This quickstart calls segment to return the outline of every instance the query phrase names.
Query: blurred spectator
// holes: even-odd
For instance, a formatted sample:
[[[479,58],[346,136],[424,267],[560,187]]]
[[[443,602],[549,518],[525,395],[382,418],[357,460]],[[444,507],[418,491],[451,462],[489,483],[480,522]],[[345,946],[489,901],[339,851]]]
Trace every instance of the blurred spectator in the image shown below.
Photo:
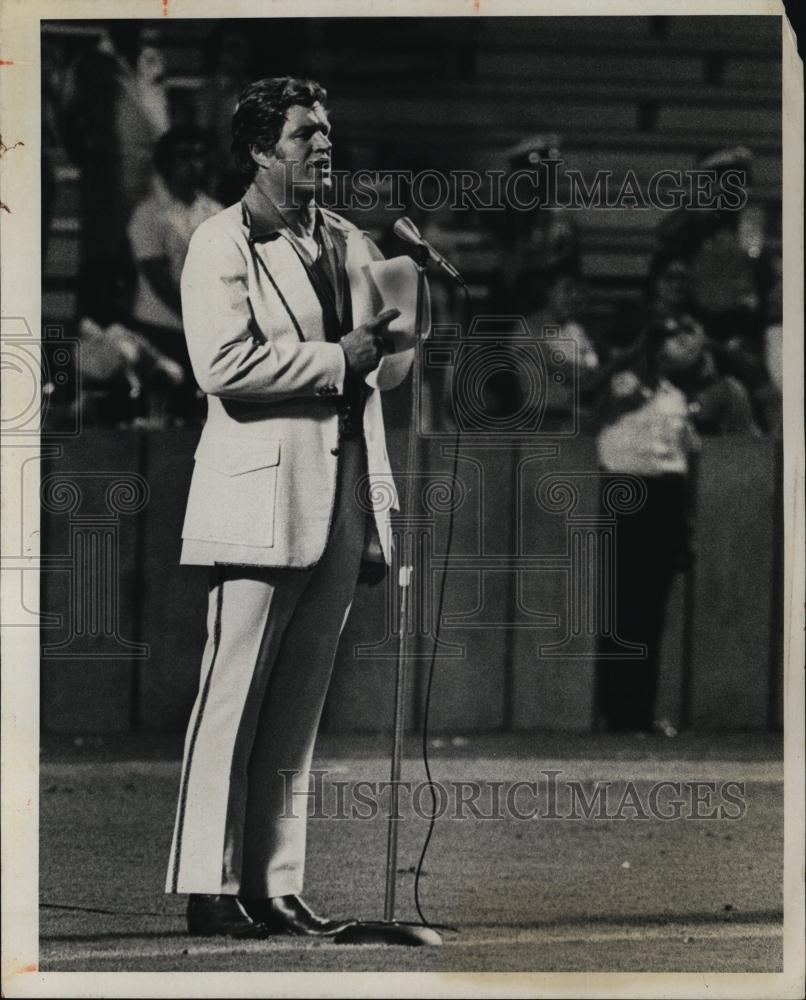
[[[593,342],[586,330],[583,316],[585,304],[585,288],[582,276],[576,267],[567,264],[558,266],[541,276],[534,277],[530,283],[539,291],[529,293],[525,303],[527,324],[533,336],[546,328],[556,329],[560,337],[574,341],[576,345],[576,359],[580,370],[596,369],[599,364],[599,358]],[[536,309],[528,310],[528,304],[534,304],[536,300],[539,304]]]
[[[137,271],[137,282],[132,317],[134,327],[160,351],[181,364],[187,376],[188,394],[184,399],[177,399],[178,410],[188,416],[197,412],[195,386],[182,328],[180,292],[180,278],[191,235],[202,222],[223,208],[203,191],[210,145],[206,133],[196,127],[186,126],[172,129],[158,141],[154,156],[156,173],[151,194],[137,206],[128,227],[128,235]]]
[[[674,736],[674,726],[654,719],[662,633],[668,595],[675,573],[687,564],[690,522],[689,453],[698,443],[689,419],[689,409],[685,394],[661,374],[656,345],[645,335],[621,359],[622,369],[610,372],[599,402],[601,428],[596,443],[601,468],[608,473],[628,473],[640,478],[646,490],[646,500],[638,510],[618,518],[614,553],[615,593],[614,635],[600,639],[596,676],[597,711],[608,731],[661,732]],[[645,646],[645,656],[627,658],[617,641]]]
[[[571,261],[558,265],[541,275],[526,273],[520,279],[521,304],[531,336],[543,339],[547,337],[573,342],[575,364],[574,379],[561,386],[553,386],[547,397],[547,410],[542,427],[547,431],[552,421],[573,416],[573,407],[580,407],[579,415],[584,426],[589,416],[586,404],[589,396],[588,387],[592,384],[600,365],[600,360],[592,339],[588,334],[583,316],[585,303],[585,289],[582,276]]]
[[[767,300],[772,283],[772,270],[764,245],[763,225],[755,210],[737,202],[736,190],[749,191],[752,154],[745,146],[718,149],[699,163],[700,169],[713,171],[716,194],[730,197],[722,207],[680,209],[665,220],[658,229],[658,255],[662,258],[680,258],[689,264],[691,276],[691,309],[706,330],[719,370],[743,383],[749,392],[755,419],[770,430],[770,392],[764,357],[764,331]],[[737,189],[737,177],[746,182]]]
[[[97,308],[93,316],[84,315],[75,326],[80,350],[77,356],[78,370],[65,380],[53,380],[48,377],[49,365],[44,365],[43,396],[47,397],[46,418],[48,431],[75,424],[75,407],[81,406],[81,423],[85,426],[164,426],[170,421],[172,401],[185,382],[185,374],[181,365],[162,354],[128,325],[135,276],[123,265],[99,281]]]
[[[657,258],[651,267],[648,280],[649,298],[645,319],[646,327],[657,344],[659,372],[684,392],[689,402],[691,415],[698,430],[705,434],[736,433],[760,434],[754,421],[751,403],[746,389],[733,375],[720,374],[703,327],[691,314],[691,284],[689,267],[682,258]]]
[[[123,190],[127,211],[131,211],[149,187],[152,169],[152,159],[156,141],[167,132],[171,125],[165,80],[166,62],[157,35],[143,33],[135,53],[130,72],[121,72],[118,111],[118,125],[124,166]]]
[[[230,148],[232,116],[241,91],[249,79],[252,52],[251,39],[242,31],[226,23],[211,39],[213,48],[211,74],[198,92],[198,122],[209,134],[211,141],[210,153],[211,189],[218,200],[227,206],[239,200],[244,190],[243,179],[235,167]]]
[[[568,211],[551,204],[556,199],[555,172],[550,163],[561,159],[560,140],[555,133],[528,137],[507,152],[509,177],[523,171],[534,178],[533,185],[524,180],[514,187],[499,223],[502,258],[501,264],[505,295],[511,291],[513,278],[524,273],[541,274],[565,267],[579,267],[579,244],[576,228]],[[533,207],[521,207],[533,201]],[[490,212],[490,219],[495,221],[495,214]]]
[[[483,222],[492,229],[496,239],[495,254],[497,262],[489,292],[490,309],[502,315],[521,316],[526,319],[532,336],[538,336],[543,326],[569,325],[570,333],[586,336],[575,315],[569,315],[576,308],[571,303],[579,288],[577,280],[579,257],[576,232],[567,212],[552,206],[555,179],[550,163],[560,158],[559,136],[550,133],[527,137],[506,152],[508,174],[501,189],[507,193],[503,212],[485,212]],[[525,382],[522,367],[517,361],[517,347],[514,355],[488,377],[485,384],[485,408],[493,418],[505,421],[528,405],[528,396],[536,390]],[[542,385],[538,390],[541,397],[539,405],[547,408],[540,423],[545,433],[554,423],[564,427],[573,416],[574,395],[563,387]],[[520,324],[511,331],[516,338],[520,333]]]
[[[99,274],[107,274],[123,251],[126,224],[135,205],[149,188],[154,144],[169,126],[167,98],[163,82],[164,62],[153,32],[147,34],[134,22],[113,23],[99,35],[97,43],[79,55],[68,69],[64,91],[64,140],[69,155],[81,169],[82,247],[78,295],[80,312],[90,312],[98,306]]]
[[[170,422],[173,398],[185,383],[185,374],[181,365],[157,351],[146,338],[118,322],[103,327],[86,317],[79,324],[84,415],[89,422],[163,427]]]

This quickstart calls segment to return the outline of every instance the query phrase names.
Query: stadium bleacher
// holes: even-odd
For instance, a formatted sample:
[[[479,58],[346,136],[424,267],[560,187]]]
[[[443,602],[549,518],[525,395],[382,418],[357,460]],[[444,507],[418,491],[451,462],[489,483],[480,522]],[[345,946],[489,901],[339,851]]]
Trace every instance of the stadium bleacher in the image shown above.
[[[643,183],[658,169],[686,169],[719,144],[744,143],[755,153],[750,201],[762,211],[770,247],[779,249],[781,204],[780,145],[781,138],[780,17],[664,17],[528,18],[328,18],[294,22],[294,43],[279,62],[257,68],[260,74],[291,72],[314,75],[328,85],[339,146],[360,149],[369,168],[503,169],[506,149],[526,135],[548,129],[560,133],[565,164],[591,176],[598,170],[612,170],[617,178],[630,168]],[[596,211],[576,212],[585,269],[591,283],[591,310],[604,311],[615,299],[633,295],[644,276],[659,211]],[[43,278],[43,320],[64,323],[73,318],[81,229],[78,170],[65,154],[57,156],[55,205]],[[214,22],[167,20],[147,23],[159,31],[169,70],[168,87],[174,100],[191,104],[205,77],[205,57]],[[62,52],[66,61],[96,38],[101,23],[43,23],[43,38]],[[271,52],[281,52],[290,21],[263,19],[257,34],[271,32]],[[472,257],[456,262],[474,274],[485,265]]]

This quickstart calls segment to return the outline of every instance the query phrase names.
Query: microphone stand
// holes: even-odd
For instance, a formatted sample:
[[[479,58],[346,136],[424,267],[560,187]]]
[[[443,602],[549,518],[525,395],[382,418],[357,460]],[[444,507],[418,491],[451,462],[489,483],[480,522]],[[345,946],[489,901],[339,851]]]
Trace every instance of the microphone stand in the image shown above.
[[[388,818],[384,913],[384,921],[359,921],[347,927],[334,936],[335,943],[421,946],[442,944],[442,937],[433,928],[420,924],[399,923],[395,919],[397,862],[398,856],[398,812],[405,726],[407,665],[411,610],[410,591],[413,572],[414,540],[409,530],[402,534],[398,573],[399,608],[398,621],[398,643],[395,680],[393,737],[390,782],[390,810]],[[420,385],[420,345],[424,325],[426,265],[429,258],[427,247],[420,245],[414,248],[417,268],[417,283],[415,317],[415,337],[408,448],[406,469],[405,512],[411,517],[412,479],[416,470],[417,442],[416,424]]]

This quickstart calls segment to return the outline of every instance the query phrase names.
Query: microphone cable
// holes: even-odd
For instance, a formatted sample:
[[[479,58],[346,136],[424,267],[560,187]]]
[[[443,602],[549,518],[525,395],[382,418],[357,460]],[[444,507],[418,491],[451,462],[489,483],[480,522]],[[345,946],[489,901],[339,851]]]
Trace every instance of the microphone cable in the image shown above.
[[[436,823],[437,799],[430,764],[428,745],[429,720],[433,683],[448,570],[448,564],[453,538],[455,515],[455,506],[451,505],[448,514],[445,553],[445,567],[441,575],[434,629],[434,637],[428,671],[423,713],[422,732],[422,758],[432,805],[428,828],[415,873],[414,888],[414,898],[416,910],[423,926],[428,927],[443,927],[446,925],[432,925],[424,914],[420,899],[420,883],[426,856],[434,831]],[[460,423],[454,415],[455,429],[453,440],[453,462],[451,474],[452,482],[456,483],[458,472],[459,450],[461,435]],[[469,290],[463,281],[460,286],[466,297],[466,305],[469,318],[471,300]],[[450,930],[458,930],[453,927],[446,927]]]

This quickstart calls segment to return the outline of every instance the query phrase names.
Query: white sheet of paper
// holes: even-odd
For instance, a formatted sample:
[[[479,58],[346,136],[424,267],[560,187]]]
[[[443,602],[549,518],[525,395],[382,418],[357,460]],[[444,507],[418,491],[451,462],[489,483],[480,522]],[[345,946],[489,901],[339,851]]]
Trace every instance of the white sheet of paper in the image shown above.
[[[417,339],[417,294],[418,278],[416,265],[410,257],[403,256],[384,260],[374,261],[367,266],[366,271],[377,297],[379,310],[396,307],[402,314],[388,325],[394,352],[383,356],[378,366],[366,376],[366,382],[373,388],[384,390],[392,389],[401,383],[408,373]],[[423,281],[423,300],[420,338],[426,338],[430,332],[431,322],[431,308],[428,282]]]

